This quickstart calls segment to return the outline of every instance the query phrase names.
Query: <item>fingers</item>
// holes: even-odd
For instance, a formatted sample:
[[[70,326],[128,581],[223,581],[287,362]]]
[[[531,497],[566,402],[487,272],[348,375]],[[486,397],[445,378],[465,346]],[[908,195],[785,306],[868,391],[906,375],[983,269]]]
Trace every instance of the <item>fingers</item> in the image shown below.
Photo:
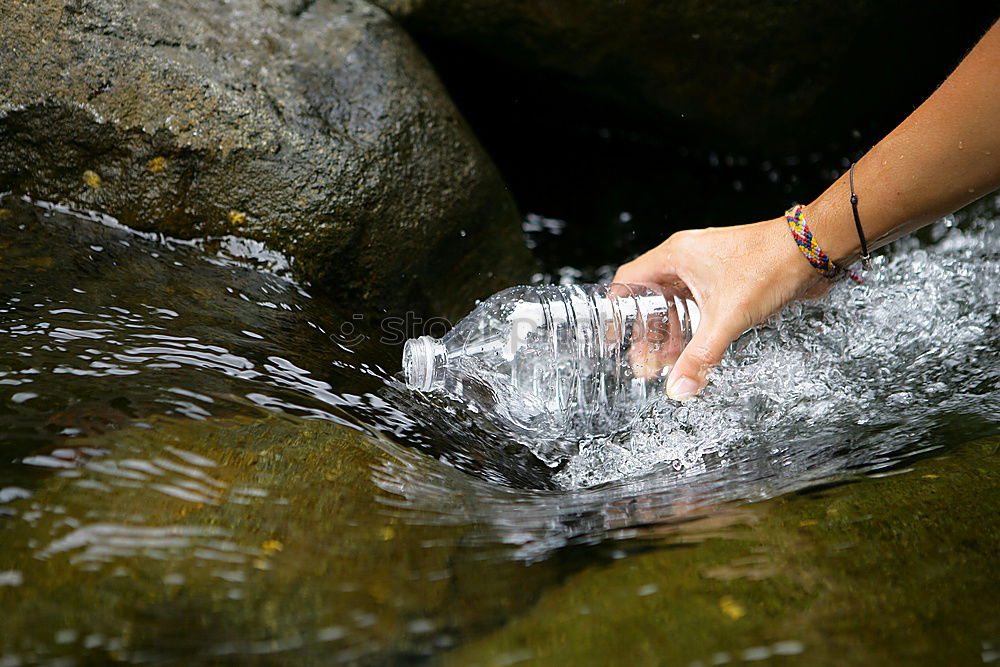
[[[663,285],[669,283],[668,274],[672,273],[673,262],[671,252],[671,238],[663,243],[629,262],[622,265],[618,268],[613,279],[612,283],[624,283],[654,285]]]
[[[630,363],[635,377],[648,380],[658,378],[665,368],[669,369],[674,365],[684,346],[683,333],[677,310],[672,301],[668,300],[667,307],[658,312],[647,315],[644,326],[637,323],[628,353]]]
[[[649,271],[643,265],[641,258],[637,258],[618,267],[612,280],[612,284],[627,284],[641,282],[649,279]]]
[[[674,400],[685,401],[694,397],[702,390],[707,382],[707,377],[712,367],[719,363],[730,343],[742,334],[744,327],[732,319],[719,323],[707,318],[701,324],[690,342],[680,354],[668,378],[666,390],[668,396]]]
[[[634,336],[631,358],[639,376],[647,377],[674,363],[667,380],[667,395],[677,400],[687,400],[698,394],[705,386],[710,369],[721,360],[728,346],[747,329],[780,310],[790,300],[804,295],[811,297],[820,295],[830,285],[815,285],[821,278],[803,258],[796,244],[790,241],[786,221],[781,217],[756,223],[721,229],[690,230],[674,234],[662,244],[621,267],[615,277],[615,281],[656,284],[662,290],[674,288],[676,297],[693,299],[699,306],[701,319],[692,341],[676,356],[676,340],[656,341],[646,336]],[[669,325],[668,330],[680,331],[679,327]]]

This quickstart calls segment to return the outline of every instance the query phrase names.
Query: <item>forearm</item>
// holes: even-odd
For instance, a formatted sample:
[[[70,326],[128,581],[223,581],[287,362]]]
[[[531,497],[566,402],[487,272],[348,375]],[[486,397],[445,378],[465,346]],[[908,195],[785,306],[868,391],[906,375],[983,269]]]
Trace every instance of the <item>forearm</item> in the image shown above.
[[[923,226],[1000,187],[1000,25],[998,21],[936,92],[856,164],[854,177],[859,215],[870,249],[878,247],[903,234]],[[850,263],[860,254],[860,242],[853,222],[848,175],[844,175],[806,208],[806,216],[811,229],[826,252],[840,264]]]
[[[874,248],[909,230],[927,224],[1000,186],[1000,23],[994,26],[939,89],[855,166],[855,190],[859,196],[858,211],[870,249]],[[782,217],[747,225],[680,232],[618,270],[614,282],[650,283],[673,287],[681,283],[689,289],[701,309],[701,323],[673,365],[667,384],[667,394],[678,401],[693,398],[705,385],[710,368],[720,361],[728,345],[748,328],[765,320],[794,298],[815,294],[829,285],[803,256]],[[820,246],[839,264],[848,263],[859,255],[860,245],[852,214],[847,174],[805,208],[808,224]]]

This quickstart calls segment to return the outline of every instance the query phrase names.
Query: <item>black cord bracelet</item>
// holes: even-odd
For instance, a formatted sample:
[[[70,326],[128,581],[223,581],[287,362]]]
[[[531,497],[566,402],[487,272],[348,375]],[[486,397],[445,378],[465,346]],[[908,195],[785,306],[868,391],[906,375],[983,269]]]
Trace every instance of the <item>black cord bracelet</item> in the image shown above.
[[[855,163],[850,164],[849,176],[850,190],[851,192],[850,201],[852,208],[853,216],[857,232],[860,240],[861,248],[861,253],[860,257],[864,269],[870,270],[870,253],[869,253],[866,240],[860,220],[857,207],[858,197],[854,190],[853,176]]]

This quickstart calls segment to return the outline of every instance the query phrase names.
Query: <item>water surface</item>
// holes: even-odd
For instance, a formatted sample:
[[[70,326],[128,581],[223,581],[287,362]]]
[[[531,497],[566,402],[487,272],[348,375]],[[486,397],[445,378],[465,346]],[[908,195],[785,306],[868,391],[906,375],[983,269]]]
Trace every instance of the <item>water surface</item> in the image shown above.
[[[994,569],[998,545],[996,441],[1000,428],[1000,342],[996,336],[1000,282],[995,200],[895,247],[863,287],[839,286],[821,303],[799,305],[739,341],[702,399],[682,406],[663,398],[616,436],[584,442],[580,453],[552,469],[532,455],[532,441],[512,442],[480,415],[438,397],[412,394],[396,378],[402,341],[387,336],[382,313],[333,300],[289,279],[284,259],[232,237],[189,242],[132,232],[101,215],[73,213],[10,198],[1,201],[0,250],[7,276],[0,290],[4,435],[0,471],[0,601],[7,630],[0,641],[0,664],[118,660],[148,662],[186,658],[391,664],[431,660],[475,665],[634,657],[681,665],[805,657],[830,664],[850,644],[859,664],[902,656],[923,660],[952,655],[988,662],[1000,645]]]

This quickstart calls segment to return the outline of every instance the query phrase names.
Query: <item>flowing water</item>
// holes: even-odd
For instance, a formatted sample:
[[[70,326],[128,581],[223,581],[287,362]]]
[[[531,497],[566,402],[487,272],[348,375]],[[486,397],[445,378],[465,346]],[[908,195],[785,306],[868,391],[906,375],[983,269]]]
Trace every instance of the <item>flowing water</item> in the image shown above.
[[[239,238],[183,241],[127,230],[108,217],[10,198],[0,200],[2,387],[3,440],[0,463],[0,664],[199,660],[390,664],[424,661],[482,664],[621,659],[689,665],[811,656],[813,664],[836,664],[843,645],[859,646],[856,661],[958,655],[987,663],[1000,657],[1000,615],[995,570],[999,528],[990,503],[998,499],[997,436],[1000,432],[1000,240],[996,226],[1000,202],[992,199],[893,247],[863,286],[840,285],[820,302],[799,304],[737,341],[703,398],[685,405],[659,399],[612,436],[580,440],[578,452],[551,468],[536,457],[530,437],[515,441],[469,406],[409,391],[398,378],[403,331],[377,313],[332,301],[289,279],[284,259]]]

